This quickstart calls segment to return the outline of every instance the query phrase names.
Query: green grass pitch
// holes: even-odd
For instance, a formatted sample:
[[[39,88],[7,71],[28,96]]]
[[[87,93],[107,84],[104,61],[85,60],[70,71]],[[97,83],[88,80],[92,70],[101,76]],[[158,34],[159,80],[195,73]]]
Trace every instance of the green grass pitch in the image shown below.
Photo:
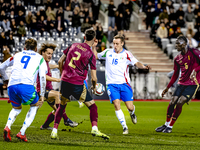
[[[52,110],[45,101],[45,103],[38,112],[33,122],[26,132],[28,143],[22,142],[15,137],[23,123],[26,114],[30,106],[24,106],[21,113],[20,113],[12,127],[11,133],[12,135],[12,142],[5,142],[3,139],[3,130],[7,121],[8,115],[12,106],[5,101],[0,101],[0,141],[0,150],[51,150],[73,149],[83,150],[87,149],[98,150],[113,150],[144,149],[149,150],[158,149],[177,150],[175,149],[188,150],[196,150],[200,149],[200,102],[191,102],[190,105],[184,105],[182,113],[175,124],[171,134],[155,133],[155,128],[165,123],[166,111],[169,102],[144,102],[138,101],[134,102],[136,109],[136,114],[138,119],[138,123],[135,126],[131,121],[129,114],[124,104],[121,101],[121,107],[124,113],[129,129],[129,135],[122,135],[122,128],[115,114],[114,106],[107,101],[96,101],[98,108],[99,119],[98,120],[98,127],[100,131],[109,135],[111,140],[105,140],[98,137],[94,137],[90,134],[91,128],[91,124],[89,118],[89,111],[87,107],[79,108],[77,102],[70,102],[66,108],[66,111],[69,118],[80,123],[78,127],[72,128],[64,126],[63,119],[60,124],[58,132],[59,140],[52,140],[50,137],[51,131],[39,129],[46,119],[47,116]]]

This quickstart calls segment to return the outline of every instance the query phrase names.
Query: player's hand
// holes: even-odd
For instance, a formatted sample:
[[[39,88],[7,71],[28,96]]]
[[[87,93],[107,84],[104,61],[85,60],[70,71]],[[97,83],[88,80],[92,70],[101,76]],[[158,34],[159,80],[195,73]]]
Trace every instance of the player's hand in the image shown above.
[[[91,89],[93,94],[95,94],[96,90],[96,87],[93,87],[92,85]]]
[[[40,109],[43,104],[44,102],[44,97],[42,96],[41,96],[38,102],[38,105]]]
[[[143,69],[149,69],[150,71],[151,67],[147,65],[146,66],[145,65]]]
[[[168,87],[167,87],[163,90],[162,95],[163,98],[164,96],[168,91]]]
[[[57,82],[61,82],[61,79],[57,79],[56,83]]]
[[[94,43],[92,46],[95,47],[97,46],[98,42],[97,38],[96,40],[95,38]]]
[[[196,77],[196,72],[197,71],[193,70],[190,76],[190,79],[194,81],[194,80]]]

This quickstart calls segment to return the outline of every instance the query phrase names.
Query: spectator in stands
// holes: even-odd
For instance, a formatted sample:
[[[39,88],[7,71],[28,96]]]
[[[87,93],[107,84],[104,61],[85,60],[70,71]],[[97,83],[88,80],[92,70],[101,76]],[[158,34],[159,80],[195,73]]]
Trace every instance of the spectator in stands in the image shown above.
[[[148,1],[148,4],[145,9],[146,17],[146,29],[147,31],[149,27],[152,27],[153,18],[152,7],[153,9],[152,2],[150,1]]]
[[[167,30],[168,32],[170,28],[170,24],[168,19],[166,18],[165,17],[164,22],[165,26]]]
[[[107,32],[107,39],[109,43],[109,48],[110,46],[113,42],[114,34],[115,34],[114,29],[114,27],[113,29],[110,25]]]
[[[37,22],[37,29],[41,34],[42,36],[44,31],[45,31],[46,25],[46,24],[44,20],[44,16],[41,16],[40,20]]]
[[[73,0],[71,3],[71,11],[74,11],[75,7],[79,7],[80,9],[80,5],[78,0]]]
[[[153,13],[153,16],[156,17],[160,15],[160,13],[164,10],[162,10],[160,2],[159,4],[158,2],[157,7]]]
[[[20,20],[21,21],[25,22],[25,18],[23,14],[25,14],[20,10],[19,9],[18,14],[15,20],[16,21],[16,25],[19,25],[20,24]]]
[[[21,19],[20,24],[18,27],[18,31],[17,32],[20,39],[21,42],[21,37],[25,37],[26,36],[26,32],[24,24],[24,23]]]
[[[64,20],[64,11],[62,6],[61,5],[56,13],[56,18],[59,16],[61,16],[61,20]]]
[[[177,37],[184,34],[181,32],[181,28],[179,27],[177,27],[176,36]]]
[[[190,34],[192,37],[196,34],[195,33],[192,28],[192,26],[190,26],[187,28],[186,35]]]
[[[129,9],[126,9],[124,15],[124,29],[127,31],[129,31],[130,23],[131,13]],[[152,23],[150,25],[152,28]],[[152,20],[153,22],[153,19]]]
[[[170,10],[169,18],[169,22],[171,22],[177,19],[176,16],[175,12],[174,14],[174,9],[172,7]]]
[[[172,3],[172,2],[173,1],[169,0],[167,2],[166,8],[169,15],[171,12],[170,10],[175,8],[173,7]]]
[[[125,2],[125,0],[121,0],[123,1],[118,5],[118,9],[116,10],[120,13],[119,14],[121,13],[124,14],[126,9]]]
[[[5,11],[6,15],[8,13],[10,13],[10,5],[9,1],[5,1],[5,3],[3,4],[1,9]]]
[[[17,1],[17,6],[15,8],[15,12],[16,10],[15,14],[19,14],[19,11],[21,11],[23,16],[24,14],[25,16],[25,10],[24,5],[23,7],[21,1]]]
[[[11,22],[11,26],[10,26],[13,33],[13,35],[17,35],[17,29],[18,31],[17,26],[14,18],[13,20],[12,18]]]
[[[157,29],[158,29],[160,25],[160,21],[161,20],[157,19],[156,23],[153,25],[150,33],[150,38],[154,40],[154,43],[156,41],[156,37]]]
[[[194,12],[193,10],[195,16],[196,18],[199,11],[200,13],[199,5],[197,3],[195,6]]]
[[[45,19],[47,18],[45,10],[46,9],[42,6],[41,8],[40,6],[40,16],[44,16],[44,20]]]
[[[197,33],[196,31],[194,38],[198,43],[198,48],[200,45],[200,27],[197,29]]]
[[[175,33],[173,28],[170,28],[169,30],[169,34],[168,38],[170,41],[171,44],[171,39],[173,38],[177,38],[176,34]]]
[[[167,38],[168,34],[167,28],[166,28],[164,23],[162,21],[157,31],[157,42],[159,47],[161,47],[161,39],[166,38]]]
[[[85,8],[90,8],[91,6],[92,0],[83,0],[82,4],[81,5],[82,9]]]
[[[116,22],[115,20],[117,27],[118,32],[119,31],[124,30],[124,22],[123,15],[121,12],[118,16],[119,11],[118,13],[117,11],[116,16],[116,20],[115,18]]]
[[[116,7],[114,5],[114,1],[112,0],[110,0],[108,8],[108,26],[111,26],[113,29],[115,25],[115,15]]]
[[[185,22],[183,16],[179,16],[179,18],[177,20],[177,26],[183,28],[185,27]]]
[[[50,33],[50,35],[52,35],[52,31],[54,28],[54,24],[52,20],[51,21],[51,17],[48,16],[47,18],[46,25],[46,31]]]
[[[94,21],[93,14],[92,12],[89,12],[89,24],[93,25],[97,22]]]
[[[16,1],[12,0],[10,2],[10,11],[15,11],[15,2]]]
[[[72,11],[71,11],[69,6],[66,6],[66,10],[64,12],[64,21],[68,24],[70,20],[71,22],[71,18],[68,16],[72,16],[73,12],[72,14]]]
[[[54,21],[56,16],[56,13],[52,10],[51,6],[48,6],[47,10],[46,11],[46,16],[52,18],[50,19]]]
[[[3,53],[4,55],[3,59],[3,63],[5,61],[10,57],[11,57],[10,51],[9,47],[5,46],[3,48]]]
[[[184,13],[183,8],[184,7],[180,6],[176,13],[176,18],[179,18],[179,16],[183,16],[184,18],[185,14],[185,11]]]
[[[192,11],[190,6],[188,6],[188,11],[185,15],[185,19],[187,27],[191,26],[192,28],[193,30],[194,28],[193,18],[194,20],[195,18],[195,16],[193,12]]]
[[[188,44],[190,48],[196,48],[198,46],[198,42],[194,39],[192,38],[191,34],[187,34]]]
[[[195,28],[198,29],[199,29],[200,25],[200,12],[198,12],[197,15],[195,24]]]
[[[47,0],[45,4],[46,8],[45,6],[46,10],[50,5],[51,9],[53,6],[53,1],[51,0]]]
[[[160,20],[164,20],[166,17],[168,19],[169,18],[168,15],[167,10],[168,9],[164,8],[162,13],[160,13],[159,18]]]
[[[89,17],[89,10],[86,6],[86,8],[84,8],[83,13],[82,11],[84,18],[84,22],[85,20],[85,19]]]
[[[13,9],[10,13],[9,19],[10,23],[12,19],[16,19],[15,18],[14,10]]]
[[[125,1],[125,5],[126,9],[129,9],[130,15],[132,15],[133,9],[133,3],[131,1],[127,0]]]
[[[11,53],[13,49],[14,46],[15,48],[15,40],[13,39],[13,35],[11,34],[9,34],[9,38],[7,42],[8,44],[8,48],[9,46]]]
[[[1,34],[0,39],[1,43],[0,41],[1,54],[3,51],[3,46],[6,45],[7,45],[7,40],[5,34],[6,33],[2,31]]]
[[[74,31],[76,29],[78,32],[79,34],[81,26],[80,17],[78,12],[79,11],[75,9],[74,12],[73,16],[69,16],[72,18],[72,26]]]
[[[4,10],[1,10],[0,20],[0,24],[1,26],[1,22],[5,19],[6,19],[6,15]]]
[[[61,16],[58,16],[57,18],[57,22],[56,20],[55,26],[56,30],[59,34],[59,36],[61,32],[65,32],[65,29],[64,22],[61,18]]]
[[[91,24],[89,24],[89,18],[86,18],[84,22],[82,23],[81,28],[81,32],[85,33],[85,30],[91,28]]]
[[[7,19],[3,19],[2,24],[3,29],[6,35],[8,35],[9,31],[10,33],[11,28],[10,27],[10,23],[9,19],[5,18]]]
[[[102,42],[103,36],[104,35],[102,26],[99,24],[97,27],[96,34],[96,38],[98,41],[98,46],[99,48]]]
[[[32,21],[32,19],[34,16],[31,11],[29,11],[25,18],[26,24],[26,25],[29,31]]]
[[[33,17],[32,20],[31,26],[30,26],[33,37],[35,35],[35,31],[37,31],[37,22],[36,17]]]
[[[166,5],[166,0],[162,0],[161,7],[163,10],[166,9],[167,3]]]
[[[36,18],[37,22],[40,20],[41,16],[40,11],[37,11],[36,14]]]
[[[92,6],[93,18],[96,23],[96,20],[98,20],[99,12],[101,4],[101,1],[99,0],[92,0],[93,4],[92,2]]]
[[[177,27],[177,23],[175,19],[174,21],[173,19],[171,27],[172,28],[174,32],[176,32],[178,25]]]

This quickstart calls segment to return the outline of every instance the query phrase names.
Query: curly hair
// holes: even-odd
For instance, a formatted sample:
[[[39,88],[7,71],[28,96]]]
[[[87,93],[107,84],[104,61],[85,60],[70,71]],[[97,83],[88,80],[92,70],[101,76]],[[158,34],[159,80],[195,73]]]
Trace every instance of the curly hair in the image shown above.
[[[41,46],[41,47],[38,52],[41,56],[43,51],[44,53],[48,48],[53,49],[53,52],[57,46],[55,44],[49,43],[45,43],[47,44],[43,43]]]

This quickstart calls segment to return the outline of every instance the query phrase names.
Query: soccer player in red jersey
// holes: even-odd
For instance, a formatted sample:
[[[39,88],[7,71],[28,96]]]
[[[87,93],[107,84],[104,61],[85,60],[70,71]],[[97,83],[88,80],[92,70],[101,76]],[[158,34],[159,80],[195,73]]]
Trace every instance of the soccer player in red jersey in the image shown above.
[[[48,71],[46,75],[46,86],[45,95],[44,95],[48,104],[54,109],[48,116],[45,122],[40,128],[41,129],[47,129],[52,130],[53,128],[49,126],[50,123],[54,121],[55,112],[57,109],[60,103],[60,92],[58,91],[53,90],[52,82],[59,82],[62,80],[55,78],[53,78],[50,69],[58,68],[58,65],[55,65],[49,64],[49,62],[51,59],[54,51],[56,47],[56,45],[48,43],[46,44],[43,43],[40,50],[39,49],[39,54],[43,56],[43,57],[46,62],[47,67]],[[67,126],[75,127],[78,126],[78,123],[71,121],[66,114],[66,112],[63,112],[63,116],[62,116],[64,120],[64,124]],[[37,92],[40,93],[40,81],[38,76],[37,81]]]
[[[62,72],[61,81],[61,103],[55,114],[54,128],[53,129],[51,134],[51,138],[54,139],[58,138],[57,135],[57,129],[59,124],[62,117],[62,115],[65,110],[66,105],[70,98],[68,98],[72,95],[78,100],[85,103],[84,104],[90,109],[90,119],[92,126],[92,130],[91,132],[93,136],[103,137],[102,138],[108,139],[110,138],[106,134],[102,133],[98,130],[97,123],[98,115],[97,111],[97,107],[94,101],[85,86],[84,81],[86,78],[88,71],[88,66],[90,66],[92,83],[92,88],[93,92],[97,91],[95,87],[97,82],[96,71],[96,58],[93,52],[90,48],[92,46],[96,46],[98,42],[96,39],[96,34],[94,30],[90,29],[89,29],[85,31],[85,42],[83,43],[75,43],[62,52],[64,53],[61,57],[59,61],[59,67],[61,74]],[[64,60],[66,62],[63,64]]]
[[[179,76],[180,69],[181,71],[181,76],[179,80],[178,85],[173,95],[168,107],[167,111],[167,115],[165,124],[163,126],[156,128],[156,132],[172,133],[172,128],[177,119],[181,113],[182,109],[182,107],[184,104],[189,102],[195,94],[198,88],[200,80],[200,74],[199,72],[200,68],[199,64],[200,52],[198,49],[192,49],[188,47],[187,42],[187,38],[184,36],[179,36],[176,41],[176,47],[177,51],[182,52],[176,56],[174,60],[174,73],[169,83],[162,93],[162,97],[163,97]]]

